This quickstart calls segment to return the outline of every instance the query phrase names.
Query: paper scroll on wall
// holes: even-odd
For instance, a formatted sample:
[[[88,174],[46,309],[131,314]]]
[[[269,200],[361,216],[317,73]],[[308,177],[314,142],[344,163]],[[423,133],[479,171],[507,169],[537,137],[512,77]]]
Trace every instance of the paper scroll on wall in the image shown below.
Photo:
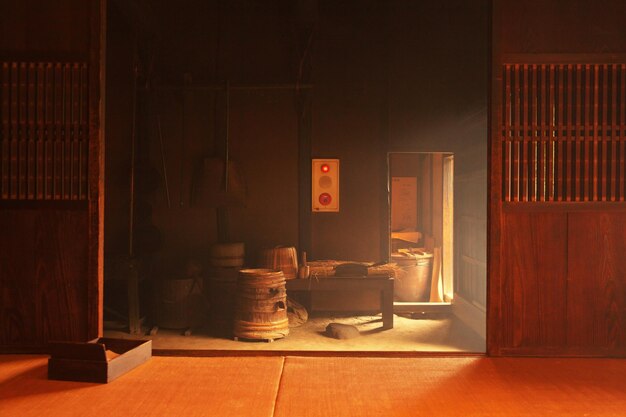
[[[393,232],[402,231],[415,231],[417,227],[417,177],[392,177],[391,192],[391,229]]]

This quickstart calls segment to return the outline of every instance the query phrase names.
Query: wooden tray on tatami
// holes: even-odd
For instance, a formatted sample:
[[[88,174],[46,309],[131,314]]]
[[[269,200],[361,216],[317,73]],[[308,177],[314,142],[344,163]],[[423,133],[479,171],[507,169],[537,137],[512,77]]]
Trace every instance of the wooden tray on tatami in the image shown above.
[[[51,356],[48,361],[48,379],[88,382],[108,383],[150,359],[152,355],[152,342],[148,340],[135,340],[100,338],[92,341],[83,343],[77,342],[50,342],[49,347]]]

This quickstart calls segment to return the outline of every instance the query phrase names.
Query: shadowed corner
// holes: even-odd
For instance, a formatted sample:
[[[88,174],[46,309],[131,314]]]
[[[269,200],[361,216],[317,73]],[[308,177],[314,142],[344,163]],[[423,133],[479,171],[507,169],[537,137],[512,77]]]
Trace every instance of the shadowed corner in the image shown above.
[[[78,390],[101,385],[96,383],[75,382],[67,381],[57,381],[48,379],[47,356],[15,355],[0,355],[0,400],[4,401],[17,398],[50,394],[73,390]]]

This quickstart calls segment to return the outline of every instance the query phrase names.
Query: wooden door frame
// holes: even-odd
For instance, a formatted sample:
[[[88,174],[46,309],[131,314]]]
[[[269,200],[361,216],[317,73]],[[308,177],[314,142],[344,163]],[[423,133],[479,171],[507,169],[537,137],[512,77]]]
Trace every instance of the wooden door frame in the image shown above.
[[[498,131],[500,113],[494,114],[494,108],[498,108],[500,101],[497,94],[498,88],[498,81],[494,75],[498,73],[500,58],[499,52],[496,48],[494,38],[499,38],[493,34],[498,2],[490,1],[488,21],[488,57],[489,61],[488,90],[487,162],[487,199],[487,265],[486,282],[487,286],[486,307],[486,352],[488,356],[499,355],[500,335],[497,331],[499,318],[500,283],[499,279],[500,261],[498,255],[500,249],[501,219],[501,191],[499,187],[501,180],[502,168],[499,162],[501,158],[501,147],[494,137],[494,132]]]
[[[89,235],[88,261],[87,308],[88,313],[87,324],[87,335],[91,339],[103,336],[103,272],[104,258],[103,254],[104,242],[104,172],[105,110],[106,28],[107,0],[93,0],[91,8],[91,23],[89,65],[89,124],[88,199]]]

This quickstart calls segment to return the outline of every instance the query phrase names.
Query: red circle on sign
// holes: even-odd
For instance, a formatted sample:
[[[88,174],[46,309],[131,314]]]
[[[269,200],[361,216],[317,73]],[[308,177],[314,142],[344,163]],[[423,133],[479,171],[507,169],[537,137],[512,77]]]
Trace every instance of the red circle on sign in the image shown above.
[[[329,172],[330,168],[328,164],[322,164],[321,167],[321,171],[325,173]]]
[[[331,195],[328,193],[323,193],[319,195],[319,203],[325,206],[329,205],[331,203],[332,199]]]

